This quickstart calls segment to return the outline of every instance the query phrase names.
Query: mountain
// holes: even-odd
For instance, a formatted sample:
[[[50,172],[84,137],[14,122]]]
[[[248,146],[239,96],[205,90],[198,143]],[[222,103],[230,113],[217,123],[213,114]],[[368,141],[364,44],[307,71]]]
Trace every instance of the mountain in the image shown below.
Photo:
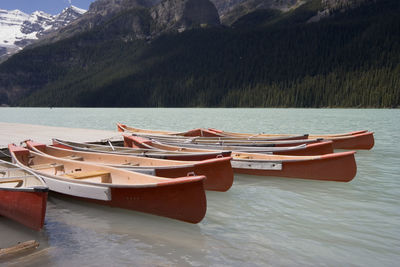
[[[36,11],[31,14],[27,14],[18,10],[13,10],[11,11],[0,9],[0,62],[11,55],[19,51],[28,45],[34,42],[40,38],[67,25],[82,15],[86,11],[73,6],[65,8],[60,14],[54,16],[40,11]]]
[[[276,10],[286,12],[299,6],[307,2],[303,0],[245,0],[233,6],[227,11],[225,13],[221,18],[224,24],[231,25],[235,22],[242,17],[252,13],[256,11],[271,10]]]
[[[219,12],[221,20],[223,24],[230,25],[234,23],[238,19],[243,16],[255,11],[259,10],[270,9],[283,11],[287,11],[309,1],[310,0],[212,0]]]
[[[303,4],[313,2],[310,0],[212,0],[216,7],[220,15],[221,22],[227,25],[231,25],[242,17],[255,12],[261,13],[266,10],[273,10],[276,15],[276,11],[287,12],[298,7]],[[333,12],[341,9],[343,11],[350,8],[354,8],[371,0],[321,0],[320,2],[321,9],[310,21],[317,21],[322,17],[326,17]]]
[[[167,31],[177,31],[181,32],[194,27],[215,26],[220,24],[218,12],[214,5],[208,0],[188,0],[186,1],[178,0],[172,1],[163,1],[151,8],[150,12],[155,24],[153,35],[157,35],[160,33]]]
[[[68,38],[87,31],[93,30],[103,32],[103,37],[106,38],[117,35],[126,40],[133,39],[150,39],[159,35],[165,32],[177,31],[181,31],[195,27],[214,26],[220,24],[218,13],[213,4],[208,0],[103,0],[97,0],[91,4],[87,13],[69,25],[47,36],[39,44],[51,43]]]
[[[260,8],[245,14],[234,21],[231,26],[219,26],[215,7],[206,2],[197,4],[201,7],[200,15],[190,11],[195,0],[165,0],[148,6],[138,6],[118,12],[94,26],[69,37],[25,49],[0,65],[0,103],[22,106],[123,106],[131,107],[158,106],[170,107],[185,106],[273,107],[400,107],[400,16],[400,2],[396,0],[385,0],[345,1],[310,0],[287,10]],[[75,22],[66,27],[72,27]]]

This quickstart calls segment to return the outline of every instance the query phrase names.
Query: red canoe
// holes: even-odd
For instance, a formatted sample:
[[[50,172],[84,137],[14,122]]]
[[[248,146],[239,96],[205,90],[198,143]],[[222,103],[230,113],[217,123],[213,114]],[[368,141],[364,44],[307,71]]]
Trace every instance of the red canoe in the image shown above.
[[[138,211],[192,223],[198,223],[204,218],[207,206],[204,185],[205,176],[190,176],[171,179],[152,176],[120,169],[53,157],[31,151],[25,148],[9,145],[10,154],[18,164],[38,174],[43,178],[50,190],[87,201],[109,206]]]
[[[117,123],[117,130],[120,132],[125,132],[137,134],[151,134],[175,136],[190,137],[228,137],[222,133],[219,133],[211,129],[198,128],[183,132],[158,131],[130,127],[124,124]],[[308,138],[308,133],[303,135],[299,135],[273,136],[267,138],[263,138],[263,140],[268,141],[291,140],[302,140]]]
[[[347,136],[337,137],[327,137],[326,139],[333,141],[333,145],[334,149],[356,149],[369,150],[373,148],[374,144],[374,133],[372,132],[363,132],[365,133],[361,133]]]
[[[306,144],[302,144],[297,146],[283,147],[258,147],[236,146],[232,146],[213,144],[215,145],[199,144],[194,144],[178,142],[169,142],[163,141],[160,143],[186,148],[206,149],[213,150],[229,150],[237,152],[258,153],[264,154],[283,155],[303,156],[320,155],[332,153],[334,152],[333,147],[333,141],[325,141],[316,143]]]
[[[136,156],[163,159],[173,160],[194,161],[198,161],[215,158],[224,157],[230,157],[232,151],[203,152],[191,153],[183,151],[163,151],[151,149],[137,149],[130,147],[110,146],[111,142],[107,145],[102,145],[86,143],[82,143],[62,140],[58,139],[53,139],[53,146],[81,151],[87,151],[94,152]]]
[[[354,155],[356,151],[349,151],[347,152],[335,153],[318,156],[278,156],[273,162],[272,159],[266,160],[257,154],[245,153],[240,153],[240,155],[233,154],[232,166],[235,173],[265,176],[271,176],[291,178],[296,178],[316,180],[334,181],[341,182],[349,182],[354,178],[357,172],[357,167]]]
[[[315,139],[322,138],[325,140],[329,140],[333,141],[333,149],[361,149],[368,150],[373,148],[374,144],[374,133],[364,130],[361,131],[357,131],[346,133],[339,134],[335,134],[313,135],[311,134],[307,137],[310,139]],[[210,128],[209,131],[214,132],[223,136],[245,137],[249,137],[249,136],[261,138],[264,137],[283,136],[281,135],[261,134],[239,133],[227,132]]]
[[[43,228],[46,210],[48,193],[48,188],[42,179],[36,175],[15,165],[0,160],[0,215],[7,217],[37,231]]]
[[[51,146],[30,141],[26,141],[27,147],[35,152],[44,153],[51,156],[76,160],[96,164],[106,165],[111,167],[115,167],[150,174],[156,176],[170,178],[175,178],[185,176],[189,174],[204,175],[207,177],[204,184],[206,190],[222,191],[226,191],[232,186],[234,175],[230,161],[231,157],[225,157],[217,158],[201,161],[176,161],[124,155],[101,153],[77,151]]]

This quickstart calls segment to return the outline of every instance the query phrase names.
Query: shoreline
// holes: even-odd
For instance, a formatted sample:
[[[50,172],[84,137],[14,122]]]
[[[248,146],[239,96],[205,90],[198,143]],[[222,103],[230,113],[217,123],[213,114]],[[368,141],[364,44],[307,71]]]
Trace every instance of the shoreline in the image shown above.
[[[7,148],[10,143],[20,144],[20,142],[29,139],[46,144],[50,144],[52,138],[57,138],[80,142],[84,142],[105,139],[121,135],[116,131],[99,130],[93,129],[60,127],[29,124],[0,122],[0,148]]]

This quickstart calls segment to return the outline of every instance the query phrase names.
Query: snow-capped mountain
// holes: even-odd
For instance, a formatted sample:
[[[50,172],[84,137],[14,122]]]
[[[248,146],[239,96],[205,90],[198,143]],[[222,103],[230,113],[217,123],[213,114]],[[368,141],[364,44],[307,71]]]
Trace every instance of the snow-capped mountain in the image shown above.
[[[0,60],[17,52],[41,37],[58,29],[67,25],[81,16],[87,11],[73,6],[65,8],[59,15],[51,15],[41,11],[36,11],[31,14],[27,14],[18,10],[9,11],[9,10],[0,9]]]

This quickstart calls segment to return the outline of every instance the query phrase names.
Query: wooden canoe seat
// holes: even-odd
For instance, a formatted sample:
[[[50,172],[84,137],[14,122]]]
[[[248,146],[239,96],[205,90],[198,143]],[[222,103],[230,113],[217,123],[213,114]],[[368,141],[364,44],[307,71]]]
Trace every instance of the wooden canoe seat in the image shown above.
[[[0,179],[0,184],[12,183],[16,183],[18,184],[14,187],[21,187],[23,184],[23,180],[21,179],[7,179],[3,181],[1,180]]]
[[[110,172],[104,171],[90,171],[86,172],[82,171],[78,171],[80,172],[77,172],[65,174],[62,176],[74,179],[85,179],[99,177],[101,178],[101,182],[104,183],[111,183],[111,177]]]
[[[83,161],[83,157],[79,156],[65,156],[67,157],[63,157],[63,159],[74,160],[79,161]]]
[[[59,169],[63,169],[64,167],[64,165],[62,164],[54,163],[50,163],[48,164],[40,164],[29,166],[31,168],[36,170],[49,169],[54,168]]]

